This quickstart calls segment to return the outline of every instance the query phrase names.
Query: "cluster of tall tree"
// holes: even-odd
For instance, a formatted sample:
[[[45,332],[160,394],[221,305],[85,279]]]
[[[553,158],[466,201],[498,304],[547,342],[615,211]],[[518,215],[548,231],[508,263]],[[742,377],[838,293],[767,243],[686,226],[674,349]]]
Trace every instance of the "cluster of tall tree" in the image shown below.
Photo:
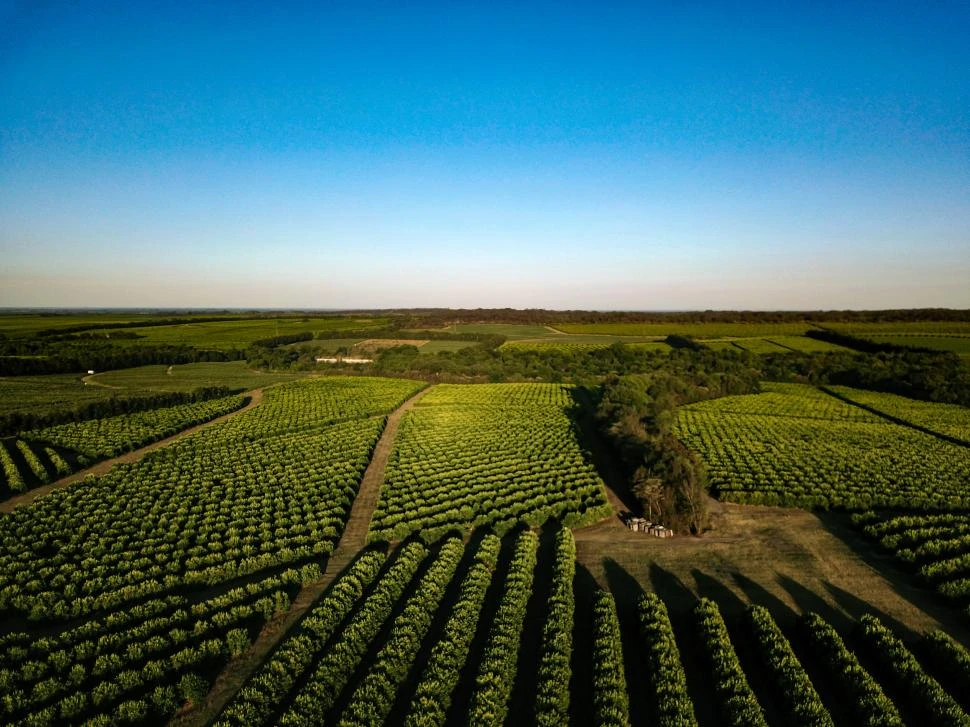
[[[652,373],[608,377],[600,387],[596,418],[599,428],[626,469],[630,489],[640,503],[645,516],[680,531],[703,532],[709,525],[706,472],[702,460],[682,444],[672,431],[678,405],[728,395],[758,392],[758,372],[742,365],[729,365],[718,371],[692,366],[675,365]]]
[[[245,351],[219,351],[203,350],[183,345],[156,345],[136,344],[127,346],[101,339],[48,340],[41,338],[0,340],[0,376],[8,376],[71,373],[94,369],[100,371],[156,364],[172,365],[208,361],[224,361],[239,360],[245,357]]]

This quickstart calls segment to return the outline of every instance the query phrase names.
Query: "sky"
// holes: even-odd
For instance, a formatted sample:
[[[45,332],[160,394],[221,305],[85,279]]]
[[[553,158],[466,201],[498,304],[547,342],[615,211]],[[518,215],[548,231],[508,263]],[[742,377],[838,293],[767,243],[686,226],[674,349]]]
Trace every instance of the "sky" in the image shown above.
[[[72,2],[0,0],[0,306],[321,308],[496,307],[616,310],[970,308],[970,4],[963,2],[480,2]]]

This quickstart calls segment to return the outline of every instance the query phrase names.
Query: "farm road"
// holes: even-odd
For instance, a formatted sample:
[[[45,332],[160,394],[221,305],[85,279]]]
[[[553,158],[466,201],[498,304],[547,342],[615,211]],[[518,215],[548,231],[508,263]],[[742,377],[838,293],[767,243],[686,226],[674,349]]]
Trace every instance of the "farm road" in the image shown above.
[[[244,396],[249,398],[249,402],[241,408],[223,415],[204,423],[193,426],[143,447],[103,461],[43,486],[38,487],[0,503],[0,513],[9,513],[19,506],[28,504],[40,497],[79,481],[90,475],[103,475],[119,464],[139,461],[148,453],[167,446],[183,438],[245,412],[259,405],[263,398],[263,389],[256,389],[245,392]]]
[[[217,677],[207,697],[195,707],[175,715],[169,727],[199,727],[211,723],[292,628],[298,623],[334,580],[356,557],[365,544],[366,537],[384,478],[385,469],[402,416],[433,387],[429,386],[416,393],[389,415],[383,432],[376,445],[351,509],[346,526],[334,552],[327,561],[323,575],[315,581],[304,584],[287,612],[277,615],[268,622],[247,651],[232,659]]]

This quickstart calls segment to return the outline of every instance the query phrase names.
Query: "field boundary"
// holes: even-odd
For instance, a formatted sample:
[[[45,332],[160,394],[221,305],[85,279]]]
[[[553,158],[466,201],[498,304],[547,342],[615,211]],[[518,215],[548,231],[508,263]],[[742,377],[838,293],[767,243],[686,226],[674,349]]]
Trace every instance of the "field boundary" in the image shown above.
[[[213,721],[290,631],[313,606],[339,574],[353,561],[365,546],[366,537],[383,482],[386,465],[393,446],[400,418],[434,386],[427,386],[412,395],[388,416],[383,431],[375,446],[336,548],[327,560],[323,575],[314,581],[304,584],[286,612],[277,614],[266,624],[249,649],[231,660],[217,676],[210,691],[203,701],[187,710],[177,713],[169,723],[171,727],[200,727]]]
[[[952,444],[966,448],[970,448],[970,442],[923,426],[900,418],[882,411],[874,407],[853,400],[830,389],[826,385],[817,387],[825,393],[843,402],[862,409],[898,425],[906,427],[937,438]]]
[[[246,392],[242,395],[250,400],[245,405],[233,411],[208,421],[192,426],[177,433],[121,455],[107,459],[59,479],[51,483],[34,488],[22,494],[10,498],[0,503],[0,513],[9,513],[19,506],[30,504],[35,500],[52,492],[61,489],[84,479],[88,476],[97,476],[104,475],[119,464],[137,462],[152,451],[168,446],[176,441],[249,410],[261,404],[265,387]]]

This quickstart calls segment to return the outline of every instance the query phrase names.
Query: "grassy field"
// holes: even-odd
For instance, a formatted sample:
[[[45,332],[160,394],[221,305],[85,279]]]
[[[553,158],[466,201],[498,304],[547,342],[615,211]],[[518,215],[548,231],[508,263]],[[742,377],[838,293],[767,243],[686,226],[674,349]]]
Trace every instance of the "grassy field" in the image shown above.
[[[556,329],[568,334],[596,334],[601,335],[662,337],[670,335],[682,335],[696,338],[759,337],[794,335],[800,335],[815,327],[807,323],[637,323],[599,323],[595,324],[555,324]]]
[[[156,365],[104,372],[87,378],[89,389],[100,389],[110,394],[135,391],[190,391],[203,387],[220,386],[249,389],[300,378],[306,374],[292,373],[266,373],[249,369],[245,361],[214,363],[204,362],[172,366]]]
[[[39,331],[69,328],[80,326],[105,327],[123,323],[147,321],[158,319],[159,315],[149,314],[124,314],[108,313],[96,314],[12,314],[0,315],[0,333],[9,337],[22,337],[32,335]]]
[[[474,345],[479,345],[475,342],[467,341],[430,340],[419,347],[420,354],[433,354],[443,352],[455,352]]]
[[[193,323],[132,329],[139,337],[135,342],[150,344],[180,344],[215,350],[242,349],[250,345],[253,341],[283,335],[309,332],[324,336],[329,333],[381,327],[387,323],[387,319],[375,318],[353,318],[347,317],[319,318],[307,317],[301,318],[284,317],[276,319],[249,319],[204,323]],[[121,339],[126,345],[134,341]]]
[[[26,411],[41,415],[55,411],[109,398],[117,393],[107,389],[85,385],[80,375],[70,374],[10,377],[0,377],[0,415],[15,412]]]

